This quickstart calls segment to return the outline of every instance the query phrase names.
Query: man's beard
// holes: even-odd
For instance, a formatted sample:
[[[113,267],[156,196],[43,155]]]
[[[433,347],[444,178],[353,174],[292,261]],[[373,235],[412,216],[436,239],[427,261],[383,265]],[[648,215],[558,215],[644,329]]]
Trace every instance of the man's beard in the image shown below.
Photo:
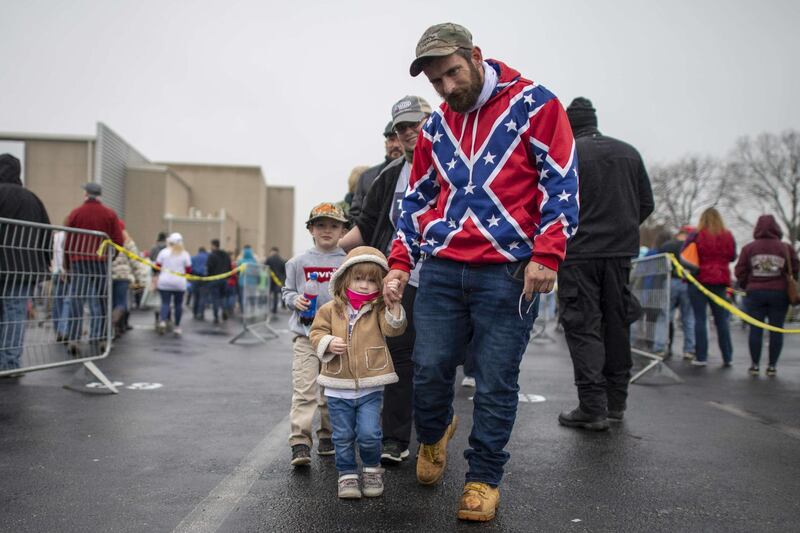
[[[472,62],[468,62],[468,66],[470,73],[470,83],[468,87],[462,90],[452,93],[444,98],[449,107],[454,111],[460,113],[466,113],[475,105],[482,91],[483,85],[479,72]]]

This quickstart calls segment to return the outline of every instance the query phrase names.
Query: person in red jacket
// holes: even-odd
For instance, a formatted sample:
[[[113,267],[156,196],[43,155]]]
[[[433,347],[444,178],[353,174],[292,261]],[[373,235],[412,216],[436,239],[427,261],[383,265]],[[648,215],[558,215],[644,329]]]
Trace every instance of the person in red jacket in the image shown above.
[[[107,282],[108,270],[107,255],[98,256],[97,252],[103,240],[101,237],[79,233],[68,233],[65,243],[66,266],[70,276],[70,296],[73,303],[71,307],[76,315],[69,318],[68,349],[74,356],[79,354],[77,343],[81,338],[83,308],[84,302],[88,300],[90,315],[90,326],[89,339],[94,351],[103,352],[106,347],[103,341],[106,336],[106,301],[108,297],[108,286]],[[83,184],[85,202],[69,214],[65,226],[73,228],[103,232],[116,244],[123,246],[124,240],[117,215],[113,210],[103,205],[98,198],[102,193],[101,185],[90,182]],[[113,254],[114,250],[108,246],[105,253]]]
[[[758,220],[753,233],[755,240],[744,247],[735,268],[735,275],[740,285],[746,292],[745,306],[749,315],[761,321],[767,320],[771,325],[782,328],[789,304],[787,292],[787,275],[790,271],[796,280],[798,273],[798,254],[790,245],[781,241],[782,231],[772,215],[761,215]],[[749,348],[752,364],[749,370],[750,375],[758,375],[762,348],[763,329],[751,325],[749,335]],[[783,334],[778,332],[770,332],[769,351],[769,362],[766,372],[767,376],[776,376],[776,366],[783,346]]]
[[[698,231],[687,238],[684,247],[694,242],[697,247],[700,265],[696,279],[710,291],[722,298],[726,298],[726,290],[731,284],[731,276],[728,264],[736,259],[736,245],[733,235],[725,226],[720,213],[712,207],[707,209],[701,214],[698,226]],[[696,358],[691,363],[695,366],[706,366],[708,353],[707,306],[710,305],[717,331],[718,342],[722,355],[724,368],[730,367],[732,363],[733,348],[729,328],[729,312],[713,302],[693,285],[689,285],[689,295],[695,315]]]

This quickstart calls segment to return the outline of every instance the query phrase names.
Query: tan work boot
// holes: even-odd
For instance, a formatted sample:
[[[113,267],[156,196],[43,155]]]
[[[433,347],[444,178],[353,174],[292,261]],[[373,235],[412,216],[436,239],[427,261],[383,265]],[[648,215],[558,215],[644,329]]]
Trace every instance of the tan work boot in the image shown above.
[[[447,452],[447,444],[454,434],[457,426],[457,416],[454,415],[452,421],[447,427],[443,436],[437,443],[428,445],[424,443],[420,445],[417,461],[416,468],[418,482],[424,485],[431,485],[436,483],[442,478],[446,464]]]
[[[495,516],[500,499],[499,488],[494,488],[485,483],[477,482],[466,482],[458,511],[458,519],[465,520],[482,522],[492,520]]]

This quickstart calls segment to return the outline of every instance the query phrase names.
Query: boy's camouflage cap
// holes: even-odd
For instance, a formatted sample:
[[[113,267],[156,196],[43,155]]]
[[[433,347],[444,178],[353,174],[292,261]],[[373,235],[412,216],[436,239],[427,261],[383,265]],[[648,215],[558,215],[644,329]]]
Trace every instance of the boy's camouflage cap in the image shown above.
[[[347,223],[348,221],[341,207],[332,203],[326,202],[316,205],[311,211],[308,219],[306,223],[307,228],[313,221],[322,218],[328,218],[342,222]]]

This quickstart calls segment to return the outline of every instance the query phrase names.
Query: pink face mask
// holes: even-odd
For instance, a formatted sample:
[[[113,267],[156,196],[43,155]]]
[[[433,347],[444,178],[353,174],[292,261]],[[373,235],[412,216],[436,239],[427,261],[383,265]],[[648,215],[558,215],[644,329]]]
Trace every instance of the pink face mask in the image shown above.
[[[379,291],[367,294],[363,294],[353,291],[349,289],[346,289],[346,293],[351,306],[357,311],[362,307],[362,305],[375,299],[380,295]]]

